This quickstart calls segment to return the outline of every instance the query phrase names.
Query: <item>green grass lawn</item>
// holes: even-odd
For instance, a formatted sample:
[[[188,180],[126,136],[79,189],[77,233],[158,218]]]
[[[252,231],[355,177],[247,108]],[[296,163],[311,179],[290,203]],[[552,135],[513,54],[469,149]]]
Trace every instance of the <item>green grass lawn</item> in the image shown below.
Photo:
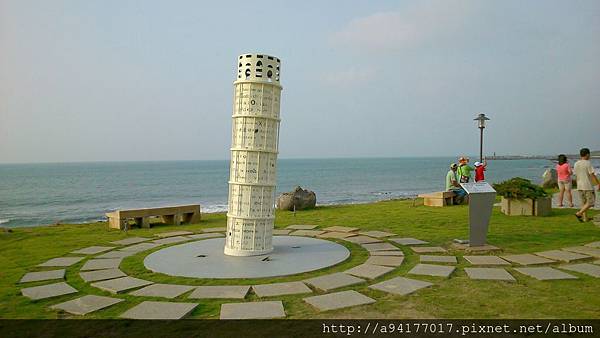
[[[435,283],[433,287],[405,296],[395,296],[370,289],[365,285],[339,289],[353,289],[377,300],[375,304],[328,312],[320,313],[302,301],[302,296],[291,296],[267,298],[282,300],[289,318],[600,318],[600,279],[576,273],[578,280],[538,281],[509,269],[518,282],[471,281],[462,268],[468,265],[459,257],[458,269],[450,279],[415,277]],[[151,229],[136,229],[125,232],[108,229],[106,223],[19,228],[10,233],[0,233],[0,318],[71,318],[71,315],[49,309],[50,306],[79,296],[71,295],[33,302],[20,294],[18,281],[26,272],[39,270],[35,266],[49,259],[67,254],[71,251],[91,245],[109,245],[108,242],[131,236],[152,236],[156,233],[177,230],[198,230],[209,227],[226,226],[225,214],[205,214],[200,224],[176,226],[156,226]],[[468,210],[466,206],[435,208],[413,205],[413,201],[388,201],[371,204],[323,207],[294,214],[287,212],[277,212],[276,227],[281,228],[291,224],[317,224],[323,227],[337,225],[358,227],[364,230],[379,230],[392,232],[404,237],[415,237],[448,248],[454,238],[468,238]],[[501,247],[505,253],[526,253],[578,245],[600,240],[600,228],[590,222],[583,224],[577,221],[570,210],[555,209],[551,217],[508,217],[495,208],[492,218],[488,238],[488,243]],[[304,274],[274,278],[227,280],[207,280],[173,277],[147,271],[143,265],[143,258],[153,251],[147,251],[124,259],[121,269],[129,275],[153,281],[194,285],[251,284],[298,280],[348,269],[365,261],[369,254],[359,246],[338,240],[352,251],[350,259],[333,267]],[[113,318],[136,304],[152,298],[124,295],[116,296],[127,300],[119,304],[91,314],[84,318]],[[92,287],[79,278],[78,272],[84,261],[67,268],[67,282],[80,291],[78,295],[91,294],[111,296],[111,294]],[[201,303],[192,314],[191,318],[218,318],[221,303],[235,301],[193,300]],[[418,256],[403,248],[407,258],[401,267],[369,284],[405,274],[418,262]],[[48,282],[26,283],[27,286],[47,284]],[[174,300],[186,301],[186,293]],[[255,295],[250,295],[246,301],[258,299]],[[451,251],[455,255],[462,256],[463,252]]]

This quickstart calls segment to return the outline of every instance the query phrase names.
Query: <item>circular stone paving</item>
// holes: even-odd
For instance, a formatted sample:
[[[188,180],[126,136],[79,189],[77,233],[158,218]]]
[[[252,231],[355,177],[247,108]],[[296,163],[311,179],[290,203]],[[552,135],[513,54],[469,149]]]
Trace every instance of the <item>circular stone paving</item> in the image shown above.
[[[273,236],[274,251],[265,255],[245,257],[233,256],[228,256],[223,253],[225,238],[219,238],[204,240],[172,246],[155,252],[147,256],[144,261],[145,267],[152,271],[174,276],[201,278],[251,278],[268,277],[289,275],[311,271],[331,266],[341,262],[348,258],[350,253],[347,248],[337,243],[321,239],[296,236]]]

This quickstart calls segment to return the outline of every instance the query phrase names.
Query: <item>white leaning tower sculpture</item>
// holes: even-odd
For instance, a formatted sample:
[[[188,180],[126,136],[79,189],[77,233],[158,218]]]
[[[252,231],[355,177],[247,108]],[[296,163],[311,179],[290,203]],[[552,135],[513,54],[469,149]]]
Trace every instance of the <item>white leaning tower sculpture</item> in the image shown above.
[[[272,251],[272,232],[274,224],[274,211],[280,115],[280,96],[282,88],[280,84],[280,59],[264,54],[245,54],[238,57],[238,72],[237,79],[234,83],[234,100],[232,122],[232,136],[227,223],[227,230],[224,253],[233,256],[249,256],[266,254]]]

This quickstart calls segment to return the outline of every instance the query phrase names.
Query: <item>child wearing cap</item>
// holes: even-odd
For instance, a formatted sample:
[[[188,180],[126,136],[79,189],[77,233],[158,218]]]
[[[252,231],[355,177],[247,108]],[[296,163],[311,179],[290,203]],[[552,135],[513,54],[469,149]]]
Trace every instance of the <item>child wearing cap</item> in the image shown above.
[[[478,161],[474,163],[475,169],[475,182],[485,181],[484,173],[485,169],[486,171],[487,162],[484,158],[484,162],[483,163],[479,162]]]

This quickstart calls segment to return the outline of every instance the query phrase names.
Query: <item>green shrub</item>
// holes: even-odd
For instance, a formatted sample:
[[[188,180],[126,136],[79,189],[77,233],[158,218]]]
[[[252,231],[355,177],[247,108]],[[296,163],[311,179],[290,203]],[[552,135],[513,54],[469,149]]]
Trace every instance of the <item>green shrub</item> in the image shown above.
[[[535,200],[539,198],[548,197],[548,193],[541,187],[537,185],[531,183],[531,181],[520,177],[516,177],[506,181],[495,184],[493,184],[494,189],[496,190],[498,194],[506,198],[523,199],[531,199]]]

